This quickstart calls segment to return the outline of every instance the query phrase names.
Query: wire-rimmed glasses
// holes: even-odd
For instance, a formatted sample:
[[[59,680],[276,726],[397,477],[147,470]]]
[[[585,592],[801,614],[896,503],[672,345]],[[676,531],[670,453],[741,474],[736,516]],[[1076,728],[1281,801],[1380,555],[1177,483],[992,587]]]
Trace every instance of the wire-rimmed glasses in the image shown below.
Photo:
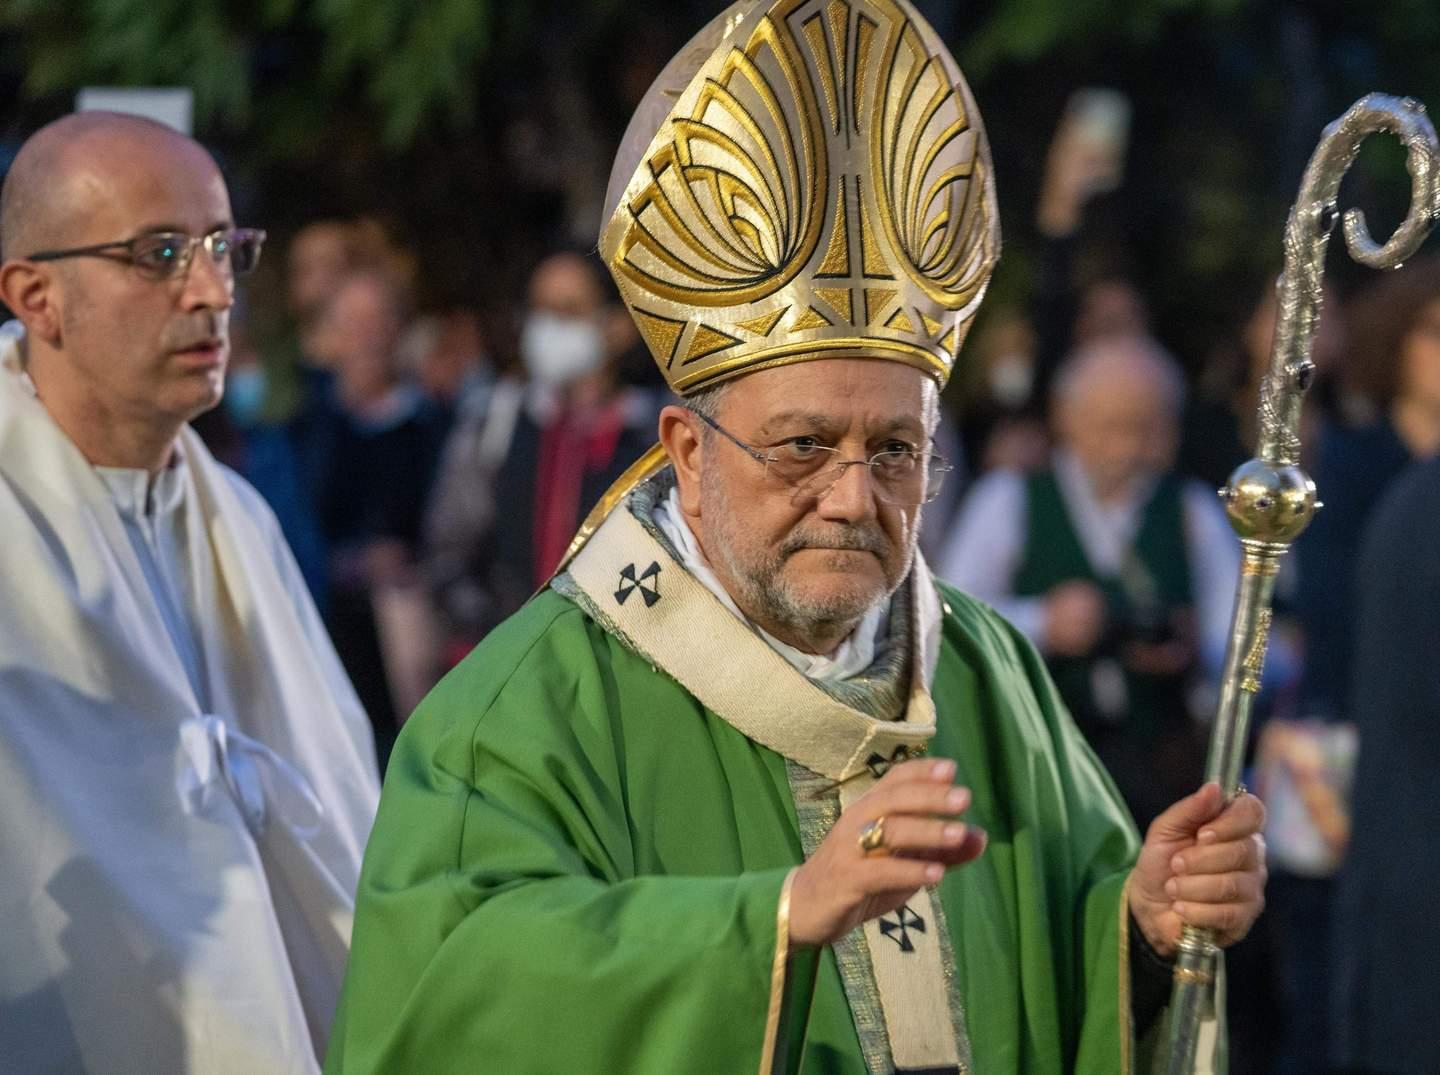
[[[227,267],[234,276],[246,275],[256,267],[266,235],[260,228],[216,228],[200,237],[178,232],[159,232],[147,233],[130,239],[73,248],[41,251],[27,256],[29,261],[51,261],[75,257],[101,257],[126,262],[147,279],[161,281],[184,276],[188,271],[196,250],[203,246],[216,266]]]
[[[864,466],[869,470],[876,499],[898,506],[912,507],[933,501],[938,495],[945,477],[954,467],[929,447],[885,450],[874,453],[866,459],[845,459],[841,450],[814,443],[807,437],[793,438],[766,449],[745,443],[702,412],[692,411],[708,425],[765,467],[765,479],[773,487],[802,497],[820,499],[829,494],[851,466]]]

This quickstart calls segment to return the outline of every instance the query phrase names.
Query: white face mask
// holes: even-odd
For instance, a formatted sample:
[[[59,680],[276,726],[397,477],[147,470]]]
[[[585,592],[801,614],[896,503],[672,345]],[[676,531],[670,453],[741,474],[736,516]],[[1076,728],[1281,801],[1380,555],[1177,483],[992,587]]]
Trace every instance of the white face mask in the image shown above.
[[[523,325],[520,342],[521,355],[527,372],[537,382],[554,387],[562,387],[598,368],[605,357],[605,342],[599,326],[589,319],[565,317],[545,312],[535,312],[528,315]]]
[[[995,361],[988,371],[989,389],[995,401],[1006,407],[1020,407],[1029,399],[1033,388],[1034,374],[1033,364],[1028,357],[1021,355],[1006,355]]]

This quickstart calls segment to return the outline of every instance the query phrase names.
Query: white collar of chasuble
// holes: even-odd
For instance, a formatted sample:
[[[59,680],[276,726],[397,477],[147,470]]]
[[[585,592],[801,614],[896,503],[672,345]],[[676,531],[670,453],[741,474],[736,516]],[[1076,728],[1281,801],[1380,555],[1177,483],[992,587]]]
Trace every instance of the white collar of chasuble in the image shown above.
[[[863,773],[872,754],[889,759],[901,746],[910,751],[924,746],[934,734],[936,717],[928,686],[937,661],[941,610],[930,573],[918,551],[907,584],[913,587],[914,645],[907,710],[902,721],[880,721],[840,702],[803,675],[731,610],[651,533],[624,503],[611,512],[570,564],[567,572],[608,628],[675,679],[709,709],[751,739],[834,781]]]

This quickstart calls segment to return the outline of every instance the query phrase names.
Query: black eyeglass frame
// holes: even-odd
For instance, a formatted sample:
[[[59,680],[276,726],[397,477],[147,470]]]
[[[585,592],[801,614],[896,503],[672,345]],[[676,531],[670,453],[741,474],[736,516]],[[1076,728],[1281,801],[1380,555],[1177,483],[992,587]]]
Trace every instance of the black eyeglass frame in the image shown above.
[[[896,506],[915,507],[932,502],[937,498],[945,476],[956,468],[932,449],[928,456],[924,498],[915,502],[886,500],[882,495],[878,498]],[[835,482],[819,493],[806,493],[791,482],[791,488],[817,500],[829,494],[852,466],[862,465],[873,471],[878,456],[908,454],[894,451],[875,452],[867,459],[842,459],[838,450],[824,446],[816,446],[836,456],[833,468],[836,473]],[[687,407],[696,416],[756,461],[768,467],[780,461],[764,450],[741,440],[703,412]],[[877,495],[882,483],[876,481]]]
[[[128,239],[72,248],[40,251],[27,256],[21,260],[43,262],[78,257],[100,257],[122,262],[135,269],[148,279],[160,281],[184,277],[188,272],[197,249],[204,245],[216,265],[227,263],[234,276],[243,276],[253,271],[258,264],[267,232],[263,229],[239,227],[216,228],[198,237],[181,232],[150,232]],[[144,267],[137,259],[135,249],[138,244],[167,240],[172,242],[183,251],[163,272]],[[255,242],[255,258],[243,268],[237,267],[230,250],[244,242]],[[223,238],[228,247],[220,256],[215,253],[215,244]]]

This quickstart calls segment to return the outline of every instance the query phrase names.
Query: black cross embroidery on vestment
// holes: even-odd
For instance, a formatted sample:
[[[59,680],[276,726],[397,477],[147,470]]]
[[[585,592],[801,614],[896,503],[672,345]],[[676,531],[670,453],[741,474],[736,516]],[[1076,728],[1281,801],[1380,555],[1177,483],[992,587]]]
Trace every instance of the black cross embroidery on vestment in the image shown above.
[[[614,594],[617,603],[624,605],[632,593],[638,589],[641,594],[647,608],[653,607],[661,598],[658,588],[658,577],[661,571],[660,564],[653,562],[637,577],[637,569],[634,563],[627,565],[621,570],[619,587]]]
[[[902,905],[894,919],[883,917],[879,920],[879,928],[882,934],[895,941],[903,953],[913,953],[915,948],[911,938],[912,931],[916,934],[924,934],[926,930],[925,920],[906,905]]]
[[[912,747],[903,744],[897,746],[888,758],[878,753],[872,753],[865,761],[866,768],[877,781],[885,776],[891,767],[923,754],[927,748],[923,745]]]

